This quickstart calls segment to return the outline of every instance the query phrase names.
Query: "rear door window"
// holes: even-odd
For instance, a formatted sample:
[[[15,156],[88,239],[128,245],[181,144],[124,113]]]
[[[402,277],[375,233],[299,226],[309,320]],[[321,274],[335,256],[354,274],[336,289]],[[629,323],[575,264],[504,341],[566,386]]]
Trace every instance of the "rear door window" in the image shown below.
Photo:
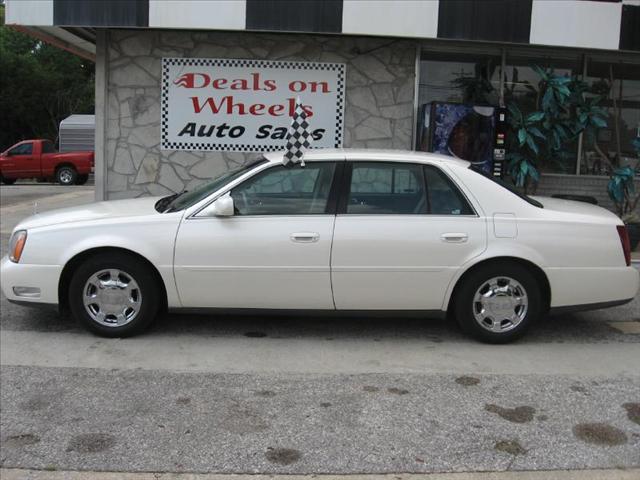
[[[407,163],[363,162],[354,162],[352,168],[351,179],[346,206],[346,214],[398,214],[402,215],[421,214],[426,214],[428,211],[423,172],[420,165]]]
[[[378,214],[383,215],[473,215],[474,211],[463,194],[450,178],[437,167],[429,165],[394,162],[352,162],[351,177],[345,203],[341,210],[347,214],[364,215]]]
[[[429,209],[429,213],[435,215],[474,215],[473,210],[464,196],[458,188],[439,168],[428,165],[424,165],[424,172],[427,186]]]
[[[52,142],[48,141],[44,142],[43,143],[43,153],[56,153],[56,150]]]

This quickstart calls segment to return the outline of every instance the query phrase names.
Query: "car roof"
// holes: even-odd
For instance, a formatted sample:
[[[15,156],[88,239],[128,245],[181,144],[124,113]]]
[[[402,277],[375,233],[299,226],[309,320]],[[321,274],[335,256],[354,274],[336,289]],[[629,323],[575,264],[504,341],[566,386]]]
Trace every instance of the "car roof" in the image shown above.
[[[469,168],[470,162],[452,157],[438,154],[423,152],[404,150],[368,149],[352,149],[346,148],[342,149],[324,148],[322,149],[311,149],[305,152],[303,158],[305,162],[334,160],[370,161],[432,163],[442,164],[443,163],[452,164],[464,168]],[[268,152],[264,154],[265,159],[273,163],[277,163],[281,162],[285,151]]]

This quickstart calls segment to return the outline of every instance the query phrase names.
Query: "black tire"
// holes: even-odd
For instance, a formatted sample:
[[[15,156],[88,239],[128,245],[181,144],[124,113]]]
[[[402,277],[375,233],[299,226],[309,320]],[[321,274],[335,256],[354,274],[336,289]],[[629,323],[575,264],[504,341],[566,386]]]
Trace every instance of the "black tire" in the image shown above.
[[[84,174],[82,175],[78,175],[75,182],[76,185],[82,185],[86,184],[89,178],[89,176],[88,174]]]
[[[0,178],[3,184],[8,185],[14,185],[17,179],[13,179],[7,178],[3,176],[0,176]]]
[[[77,179],[78,175],[76,171],[73,167],[69,166],[61,166],[56,171],[56,180],[59,184],[67,186],[68,185],[74,185]]]
[[[533,274],[525,267],[519,264],[510,262],[498,262],[479,267],[463,277],[461,286],[456,292],[453,305],[455,317],[460,326],[467,334],[485,343],[500,344],[511,342],[521,337],[531,325],[537,321],[544,310],[540,285]],[[498,311],[510,312],[503,314],[490,312],[488,318],[476,320],[476,312],[480,318],[488,309],[483,309],[481,301],[475,303],[474,299],[477,292],[482,292],[481,288],[487,288],[484,292],[488,292],[487,281],[501,277],[497,284],[503,287],[507,285],[519,292],[523,289],[526,294],[527,306],[526,310],[512,304],[499,305],[495,307]],[[512,322],[502,317],[512,314],[511,308],[519,319]],[[492,325],[496,325],[495,330],[490,329]],[[515,297],[507,297],[509,302]],[[492,320],[495,315],[499,321]],[[506,279],[512,281],[507,284]],[[522,317],[517,316],[522,313]]]
[[[70,309],[75,319],[91,332],[104,337],[117,337],[121,338],[135,335],[144,331],[157,316],[161,300],[162,291],[154,274],[146,264],[135,256],[124,253],[102,253],[89,258],[80,265],[73,274],[69,288],[68,297]],[[137,283],[140,303],[136,315],[126,323],[119,326],[102,324],[91,316],[84,305],[85,285],[95,274],[105,270],[120,270],[124,275],[124,281],[127,275]]]

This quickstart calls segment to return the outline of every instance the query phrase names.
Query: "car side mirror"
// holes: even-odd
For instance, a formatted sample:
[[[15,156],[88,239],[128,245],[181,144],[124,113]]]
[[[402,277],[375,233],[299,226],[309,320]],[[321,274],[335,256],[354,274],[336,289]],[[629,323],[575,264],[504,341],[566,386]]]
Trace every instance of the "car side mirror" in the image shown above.
[[[226,194],[218,198],[213,204],[213,215],[220,217],[229,217],[234,215],[234,201],[230,194]]]

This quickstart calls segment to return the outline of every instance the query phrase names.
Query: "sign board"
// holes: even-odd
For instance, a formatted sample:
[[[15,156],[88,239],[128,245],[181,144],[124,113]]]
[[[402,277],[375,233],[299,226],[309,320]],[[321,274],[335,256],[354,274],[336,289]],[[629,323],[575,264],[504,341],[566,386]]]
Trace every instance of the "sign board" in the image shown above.
[[[281,150],[285,147],[287,133],[298,96],[307,115],[313,137],[312,148],[342,147],[345,94],[345,65],[336,63],[194,58],[162,58],[161,148],[169,150],[191,150],[257,152]]]

